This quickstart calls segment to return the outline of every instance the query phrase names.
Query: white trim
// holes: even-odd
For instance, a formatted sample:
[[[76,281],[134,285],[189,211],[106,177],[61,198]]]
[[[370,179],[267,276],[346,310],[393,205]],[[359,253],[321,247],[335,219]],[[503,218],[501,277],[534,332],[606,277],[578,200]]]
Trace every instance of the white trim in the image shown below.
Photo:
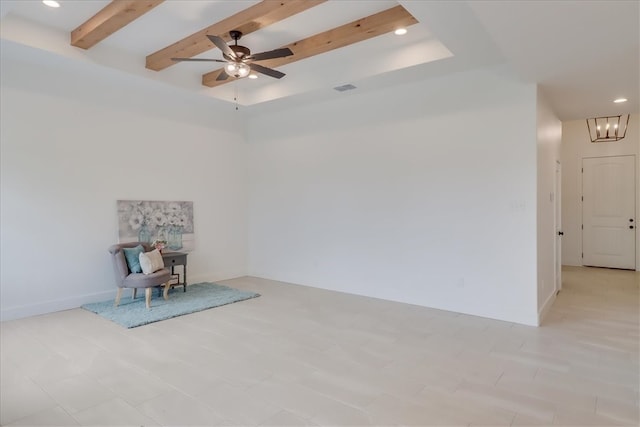
[[[556,299],[557,293],[555,290],[547,299],[543,305],[541,310],[539,310],[538,317],[538,326],[540,326],[541,325],[543,320],[546,316],[547,315]]]
[[[38,303],[36,304],[5,308],[0,311],[0,321],[6,321],[71,309],[78,308],[86,303],[104,301],[110,299],[115,299],[116,291],[115,286],[113,290],[94,293]],[[246,273],[230,273],[226,274],[219,274],[199,275],[194,277],[188,276],[189,283],[210,282],[216,282],[246,276]]]
[[[203,274],[192,277],[190,274],[188,277],[188,285],[197,283],[206,282],[217,282],[234,279],[247,276],[246,272],[235,272],[237,273],[213,274]]]
[[[31,316],[39,315],[76,308],[85,303],[103,301],[115,297],[116,289],[113,290],[54,300],[47,301],[31,305],[27,305],[5,308],[0,311],[0,321],[5,321],[18,319]]]

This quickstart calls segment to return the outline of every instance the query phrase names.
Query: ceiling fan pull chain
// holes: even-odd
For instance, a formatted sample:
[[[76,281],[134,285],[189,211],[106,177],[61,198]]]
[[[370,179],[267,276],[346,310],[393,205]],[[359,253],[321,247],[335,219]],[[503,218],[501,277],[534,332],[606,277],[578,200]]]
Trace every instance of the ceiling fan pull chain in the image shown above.
[[[235,110],[238,111],[238,86],[237,79],[234,83],[234,96],[235,106]]]

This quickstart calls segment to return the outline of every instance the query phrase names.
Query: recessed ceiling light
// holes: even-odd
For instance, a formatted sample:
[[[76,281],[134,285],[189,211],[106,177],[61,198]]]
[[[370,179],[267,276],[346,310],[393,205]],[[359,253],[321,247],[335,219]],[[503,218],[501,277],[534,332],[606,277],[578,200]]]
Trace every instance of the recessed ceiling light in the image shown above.
[[[627,102],[627,99],[625,98],[619,98],[612,101],[615,103],[622,103]]]
[[[397,28],[394,33],[397,35],[405,35],[407,33],[407,29],[405,28]]]
[[[43,3],[47,6],[54,8],[56,8],[60,7],[60,5],[57,1],[53,0],[43,0]]]
[[[256,79],[259,77],[255,74],[250,74],[248,77],[251,79]]]

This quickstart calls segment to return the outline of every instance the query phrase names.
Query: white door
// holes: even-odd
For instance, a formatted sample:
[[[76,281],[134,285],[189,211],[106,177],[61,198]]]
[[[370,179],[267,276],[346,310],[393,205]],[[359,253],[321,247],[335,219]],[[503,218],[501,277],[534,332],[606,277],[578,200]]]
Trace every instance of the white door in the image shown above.
[[[556,162],[555,187],[554,199],[555,217],[555,250],[555,291],[557,292],[561,290],[562,286],[562,261],[561,257],[562,251],[562,247],[561,242],[563,234],[561,220],[561,176],[561,166],[560,162]]]
[[[635,156],[619,156],[615,157],[583,158],[583,265],[627,269],[635,269],[635,235],[636,231],[635,204]]]

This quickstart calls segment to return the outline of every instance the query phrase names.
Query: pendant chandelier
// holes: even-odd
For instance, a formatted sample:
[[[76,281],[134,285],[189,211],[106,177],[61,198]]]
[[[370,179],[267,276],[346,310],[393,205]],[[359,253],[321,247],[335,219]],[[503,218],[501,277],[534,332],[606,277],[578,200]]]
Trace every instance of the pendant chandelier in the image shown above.
[[[590,137],[592,143],[618,141],[625,137],[630,116],[629,114],[623,114],[624,115],[591,118],[586,119]]]

